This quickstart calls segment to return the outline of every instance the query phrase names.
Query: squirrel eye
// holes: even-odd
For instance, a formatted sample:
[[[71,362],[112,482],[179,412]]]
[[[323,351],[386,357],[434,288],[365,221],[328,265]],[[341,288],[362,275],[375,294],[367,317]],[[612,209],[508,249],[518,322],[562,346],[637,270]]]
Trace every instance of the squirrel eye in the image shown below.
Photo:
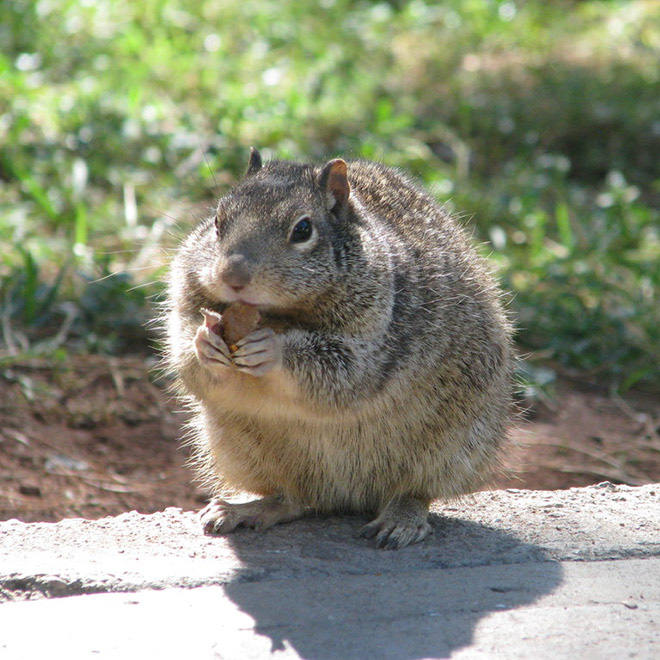
[[[299,243],[307,241],[312,236],[312,224],[309,217],[305,216],[296,223],[291,232],[289,239],[291,243]]]

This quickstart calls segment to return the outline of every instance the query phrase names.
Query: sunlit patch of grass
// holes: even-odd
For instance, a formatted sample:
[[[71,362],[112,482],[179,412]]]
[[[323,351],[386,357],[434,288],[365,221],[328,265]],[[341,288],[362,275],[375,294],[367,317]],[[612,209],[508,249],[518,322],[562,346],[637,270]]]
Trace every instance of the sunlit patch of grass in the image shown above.
[[[17,351],[42,345],[49,337],[84,350],[126,351],[144,340],[142,325],[160,276],[174,225],[199,215],[242,174],[249,145],[260,146],[265,156],[323,159],[336,154],[374,158],[408,169],[428,183],[439,199],[470,219],[478,240],[490,240],[506,286],[514,292],[512,310],[518,319],[520,343],[547,359],[600,374],[622,387],[658,381],[660,255],[659,216],[660,9],[654,2],[459,2],[368,2],[287,0],[283,2],[150,0],[139,3],[18,0],[0,5],[0,293],[5,339]],[[186,210],[191,203],[202,207],[192,215]]]

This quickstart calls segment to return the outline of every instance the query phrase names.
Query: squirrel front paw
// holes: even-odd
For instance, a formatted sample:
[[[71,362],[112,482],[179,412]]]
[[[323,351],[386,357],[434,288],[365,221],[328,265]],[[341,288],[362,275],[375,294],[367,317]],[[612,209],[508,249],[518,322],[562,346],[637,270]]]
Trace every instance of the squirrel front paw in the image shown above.
[[[237,342],[237,348],[232,355],[233,362],[239,371],[255,376],[261,376],[282,365],[282,336],[277,334],[270,328],[262,328],[251,333]]]
[[[227,369],[232,366],[230,350],[222,338],[217,334],[206,324],[202,324],[198,328],[195,336],[193,340],[193,349],[200,363],[211,372],[219,376],[223,376],[227,374]]]

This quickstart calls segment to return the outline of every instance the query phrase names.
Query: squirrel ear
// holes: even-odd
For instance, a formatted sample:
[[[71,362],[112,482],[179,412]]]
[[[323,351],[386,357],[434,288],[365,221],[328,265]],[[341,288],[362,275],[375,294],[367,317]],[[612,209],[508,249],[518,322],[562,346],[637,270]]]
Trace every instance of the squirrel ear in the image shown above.
[[[336,207],[344,207],[348,200],[350,193],[350,186],[347,176],[347,165],[345,161],[341,159],[334,159],[324,165],[319,176],[319,185],[326,193],[330,199],[329,211]]]
[[[250,147],[250,156],[246,176],[257,172],[261,169],[262,165],[262,160],[259,152],[255,147]]]

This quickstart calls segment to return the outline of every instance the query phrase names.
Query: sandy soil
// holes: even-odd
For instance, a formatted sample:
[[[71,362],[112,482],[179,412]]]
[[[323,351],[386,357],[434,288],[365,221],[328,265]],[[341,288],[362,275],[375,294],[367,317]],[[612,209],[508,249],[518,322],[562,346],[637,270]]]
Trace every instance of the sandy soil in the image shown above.
[[[133,509],[146,514],[172,506],[198,510],[207,496],[194,482],[192,472],[186,467],[187,453],[180,440],[186,414],[149,376],[149,366],[141,359],[86,356],[58,364],[40,360],[0,368],[0,520],[15,518],[25,521],[54,521],[69,517],[99,518]],[[660,402],[657,397],[637,394],[624,400],[611,397],[591,386],[564,380],[559,384],[555,398],[544,402],[528,402],[527,416],[512,433],[513,444],[505,456],[505,473],[493,481],[494,488],[560,489],[605,481],[635,485],[660,481]]]

